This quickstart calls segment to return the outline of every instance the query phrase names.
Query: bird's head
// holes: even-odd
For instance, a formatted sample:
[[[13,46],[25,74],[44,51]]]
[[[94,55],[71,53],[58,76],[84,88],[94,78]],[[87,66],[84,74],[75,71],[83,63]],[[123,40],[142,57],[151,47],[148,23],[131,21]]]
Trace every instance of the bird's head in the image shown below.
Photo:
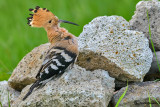
[[[32,26],[33,27],[44,27],[46,29],[56,26],[58,26],[59,23],[69,23],[74,25],[78,25],[76,24],[75,23],[63,20],[59,20],[54,14],[45,8],[41,8],[38,6],[36,6],[35,9],[30,9],[28,10],[33,12],[33,14],[29,14],[32,16],[27,18],[28,20],[28,25]]]

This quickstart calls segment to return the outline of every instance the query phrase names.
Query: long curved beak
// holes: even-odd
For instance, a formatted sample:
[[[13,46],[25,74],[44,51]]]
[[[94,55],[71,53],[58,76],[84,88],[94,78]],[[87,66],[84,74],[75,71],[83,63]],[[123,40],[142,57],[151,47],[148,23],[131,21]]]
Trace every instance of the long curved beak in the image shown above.
[[[64,20],[59,20],[59,23],[67,23],[79,26],[78,24],[68,21]]]

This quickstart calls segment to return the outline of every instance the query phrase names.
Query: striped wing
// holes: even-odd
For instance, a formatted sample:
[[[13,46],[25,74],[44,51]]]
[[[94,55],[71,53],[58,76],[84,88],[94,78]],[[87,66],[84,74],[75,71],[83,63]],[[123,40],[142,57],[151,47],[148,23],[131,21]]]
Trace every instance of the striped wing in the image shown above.
[[[74,63],[75,60],[77,56],[76,54],[69,51],[64,48],[60,47],[54,47],[52,48],[48,51],[46,56],[38,73],[36,77],[36,78],[42,80],[40,81],[46,80],[54,76],[57,76],[64,73],[64,71],[70,64]]]

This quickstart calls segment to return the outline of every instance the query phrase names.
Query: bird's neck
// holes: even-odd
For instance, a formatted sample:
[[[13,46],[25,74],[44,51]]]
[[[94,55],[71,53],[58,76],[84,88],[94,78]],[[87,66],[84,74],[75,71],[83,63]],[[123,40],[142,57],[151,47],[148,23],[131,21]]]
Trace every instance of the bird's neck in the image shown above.
[[[61,41],[64,37],[66,34],[67,33],[69,32],[66,30],[66,29],[58,27],[57,25],[56,27],[54,27],[46,29],[49,42],[52,44],[56,44],[54,43]]]

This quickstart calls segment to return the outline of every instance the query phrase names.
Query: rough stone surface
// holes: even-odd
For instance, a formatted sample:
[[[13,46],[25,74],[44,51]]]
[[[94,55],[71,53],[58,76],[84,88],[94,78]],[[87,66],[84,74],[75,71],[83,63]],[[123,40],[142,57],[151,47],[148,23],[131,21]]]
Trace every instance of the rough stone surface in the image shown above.
[[[17,91],[8,86],[8,82],[6,81],[1,81],[0,84],[0,102],[1,102],[3,107],[8,107],[8,95],[9,97],[10,103],[12,104],[17,98],[20,94],[21,93]]]
[[[45,43],[47,44],[40,45],[40,46],[35,48],[22,59],[14,70],[11,76],[8,81],[9,86],[17,90],[21,91],[25,86],[30,84],[34,82],[36,80],[35,77],[41,65],[46,52],[47,51],[49,47],[49,43]]]
[[[150,70],[149,71],[146,75],[144,79],[146,81],[151,81],[152,80],[153,81],[157,79],[160,79],[160,72],[158,67],[156,58],[154,52],[153,54],[153,59]],[[160,65],[160,51],[156,52],[157,58]]]
[[[103,69],[108,71],[110,75],[111,76],[116,78],[116,79],[125,81],[127,79],[130,81],[142,81],[144,76],[149,70],[151,65],[152,59],[152,53],[149,47],[149,43],[147,38],[146,38],[142,32],[135,31],[131,30],[128,30],[130,27],[128,22],[123,18],[119,16],[102,16],[94,19],[88,24],[84,26],[83,31],[80,35],[78,39],[79,39],[79,47],[80,53],[77,62],[78,65],[83,67],[87,69],[88,70]]]
[[[122,81],[115,79],[115,91],[120,90],[122,88],[127,86],[127,81]],[[129,80],[128,85],[136,84],[134,83],[138,83],[140,82],[130,81]]]
[[[155,48],[157,51],[160,50],[160,17],[159,19],[160,15],[160,2],[157,0],[153,0],[151,1],[140,1],[136,6],[136,10],[134,15],[133,15],[131,20],[130,21],[131,29],[132,29],[144,32],[145,35],[148,39],[149,37],[149,28],[147,16],[147,12],[146,9],[148,10],[149,20],[151,27],[151,34],[152,38]],[[150,46],[151,48],[151,45]]]
[[[113,94],[115,85],[114,82],[114,78],[109,77],[108,72],[103,70],[87,71],[85,69],[75,65],[71,70],[67,70],[61,77],[55,80],[52,80],[49,82],[43,87],[34,90],[30,96],[24,101],[21,100],[28,91],[28,90],[31,85],[30,85],[23,89],[19,98],[12,106],[13,107],[37,107],[35,106],[42,107],[73,107],[77,106],[82,107],[82,106],[87,107],[107,107],[108,104]]]
[[[151,100],[152,107],[159,107],[155,100],[154,101],[153,96],[159,103],[160,101],[160,81],[158,82],[144,82],[133,85],[129,85],[128,88],[128,89],[124,97],[121,101],[118,107],[149,107],[149,98],[148,93],[149,93]],[[125,86],[124,88],[123,88],[114,95],[112,99],[112,106],[114,107],[118,101],[118,100],[120,97],[124,92],[126,88]]]

